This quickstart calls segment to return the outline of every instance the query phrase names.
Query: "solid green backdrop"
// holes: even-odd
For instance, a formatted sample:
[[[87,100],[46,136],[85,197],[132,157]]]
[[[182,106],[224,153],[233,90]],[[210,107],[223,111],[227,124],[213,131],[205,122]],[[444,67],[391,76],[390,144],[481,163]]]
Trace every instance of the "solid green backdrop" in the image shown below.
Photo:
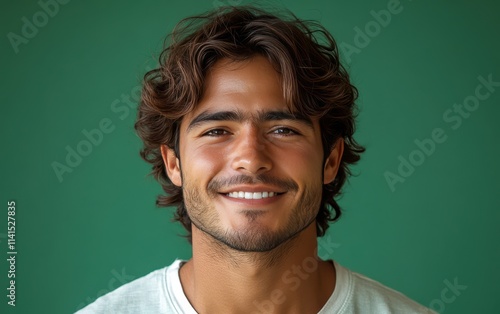
[[[172,209],[157,209],[153,202],[161,187],[147,175],[150,167],[137,155],[141,145],[133,127],[141,79],[146,70],[154,66],[164,38],[181,18],[223,5],[249,4],[243,0],[187,1],[40,1],[2,2],[1,17],[1,166],[0,257],[1,313],[71,313],[118,286],[171,263],[176,258],[190,258],[190,248],[180,226],[171,222]],[[337,40],[344,60],[360,93],[357,139],[368,148],[339,201],[345,212],[321,242],[320,253],[402,292],[421,303],[445,313],[495,313],[500,306],[497,286],[500,279],[499,176],[500,59],[498,33],[500,26],[500,5],[493,1],[425,1],[421,0],[301,1],[259,2],[267,7],[288,8],[301,18],[318,20],[328,28]],[[7,220],[9,201],[15,201],[16,307],[8,305],[9,274]]]

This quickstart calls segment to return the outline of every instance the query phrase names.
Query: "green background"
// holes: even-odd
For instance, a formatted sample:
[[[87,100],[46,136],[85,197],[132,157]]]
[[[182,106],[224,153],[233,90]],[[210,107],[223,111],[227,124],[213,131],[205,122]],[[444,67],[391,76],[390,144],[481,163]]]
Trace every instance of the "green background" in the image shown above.
[[[138,155],[141,144],[133,129],[137,87],[146,69],[155,65],[164,37],[181,18],[225,4],[248,4],[244,1],[93,1],[74,1],[59,5],[59,11],[15,52],[8,36],[12,33],[22,36],[23,16],[30,20],[43,8],[35,1],[2,1],[1,11],[1,170],[0,261],[1,313],[70,313],[123,283],[170,264],[176,258],[190,258],[190,245],[179,235],[181,227],[171,222],[172,210],[155,208],[155,197],[160,191],[159,185],[147,175],[149,167]],[[494,1],[400,1],[400,13],[391,15],[391,21],[378,32],[371,11],[385,10],[391,1],[290,1],[259,2],[277,8],[287,8],[302,18],[318,20],[328,28],[340,44],[355,46],[355,28],[372,31],[369,43],[344,59],[360,92],[357,140],[368,148],[340,202],[345,210],[342,219],[333,225],[325,239],[331,245],[321,254],[404,293],[421,303],[448,313],[498,313],[500,299],[497,295],[500,278],[499,148],[500,86],[495,89],[456,129],[442,118],[448,110],[474,95],[479,75],[500,82],[500,5]],[[96,129],[103,119],[110,119],[113,129],[78,165],[58,179],[52,167],[53,162],[65,163],[67,145],[74,149],[85,137],[81,131]],[[393,192],[383,174],[388,171],[397,174],[400,156],[406,159],[418,148],[414,141],[429,138],[435,128],[441,128],[447,136],[403,182],[395,183]],[[17,276],[16,307],[7,306],[7,203],[10,199],[16,201]],[[445,290],[446,304],[442,296],[447,283],[456,281],[467,288],[457,295]],[[127,96],[131,98],[132,108],[126,104]]]

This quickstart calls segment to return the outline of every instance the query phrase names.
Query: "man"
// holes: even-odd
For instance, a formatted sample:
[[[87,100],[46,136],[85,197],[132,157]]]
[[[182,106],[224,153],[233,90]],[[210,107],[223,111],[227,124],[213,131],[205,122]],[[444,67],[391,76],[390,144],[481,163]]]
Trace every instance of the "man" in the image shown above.
[[[79,313],[425,313],[430,311],[401,294],[363,276],[352,272],[333,261],[322,261],[317,254],[317,236],[323,236],[330,222],[339,218],[341,211],[335,199],[349,173],[349,165],[358,161],[363,148],[353,139],[356,90],[340,63],[335,41],[321,25],[302,22],[296,18],[282,19],[253,7],[227,8],[183,21],[172,34],[171,44],[162,54],[159,68],[146,74],[136,128],[144,143],[141,156],[152,165],[153,172],[167,195],[158,197],[158,206],[177,206],[175,217],[187,229],[193,252],[189,261],[175,261],[171,266],[155,271],[100,298]]]

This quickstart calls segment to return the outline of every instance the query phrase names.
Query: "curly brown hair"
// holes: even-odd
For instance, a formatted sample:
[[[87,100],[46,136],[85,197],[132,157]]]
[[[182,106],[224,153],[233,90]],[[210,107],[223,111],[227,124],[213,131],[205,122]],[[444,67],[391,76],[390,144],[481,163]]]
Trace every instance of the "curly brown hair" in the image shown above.
[[[174,221],[180,221],[188,232],[187,238],[191,243],[191,222],[183,201],[182,188],[174,185],[167,176],[161,153],[161,145],[166,145],[178,155],[179,126],[183,117],[194,109],[202,96],[206,73],[219,59],[226,58],[236,61],[245,60],[259,54],[267,58],[281,76],[284,99],[293,112],[310,117],[318,117],[321,131],[324,159],[328,156],[339,138],[345,140],[344,151],[337,175],[333,182],[323,185],[321,207],[316,217],[317,235],[322,237],[329,226],[329,222],[337,220],[341,214],[341,209],[336,200],[346,179],[351,173],[348,166],[358,161],[364,149],[354,139],[357,90],[350,82],[348,73],[340,63],[337,45],[329,32],[317,22],[301,20],[289,12],[284,16],[278,16],[254,7],[224,7],[205,14],[184,19],[178,24],[166,42],[166,46],[159,58],[159,67],[146,73],[135,128],[145,145],[140,153],[143,159],[152,164],[152,174],[159,182],[167,195],[159,195],[156,204],[163,207],[177,205]]]

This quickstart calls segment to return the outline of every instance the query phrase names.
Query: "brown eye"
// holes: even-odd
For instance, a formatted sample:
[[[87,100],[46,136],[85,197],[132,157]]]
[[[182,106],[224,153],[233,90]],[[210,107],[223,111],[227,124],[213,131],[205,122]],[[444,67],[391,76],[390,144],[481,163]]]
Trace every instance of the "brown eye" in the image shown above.
[[[272,134],[275,134],[283,136],[287,136],[299,134],[293,130],[289,128],[283,127],[273,130]]]
[[[215,137],[225,135],[229,134],[228,133],[226,130],[220,129],[212,129],[203,134],[205,136],[211,136]]]

